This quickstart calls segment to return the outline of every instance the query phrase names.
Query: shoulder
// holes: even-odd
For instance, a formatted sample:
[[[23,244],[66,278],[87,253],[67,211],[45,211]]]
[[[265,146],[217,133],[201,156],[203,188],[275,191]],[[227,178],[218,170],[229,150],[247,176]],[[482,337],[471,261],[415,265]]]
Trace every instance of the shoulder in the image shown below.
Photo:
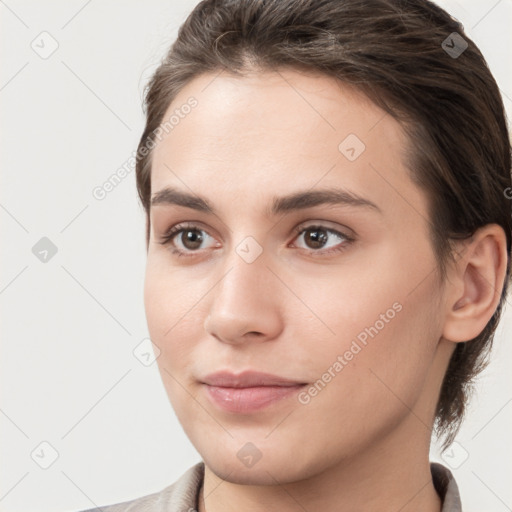
[[[81,512],[177,512],[186,512],[194,510],[198,494],[204,475],[204,462],[201,461],[188,469],[178,480],[160,491],[144,496],[127,501],[80,511]]]

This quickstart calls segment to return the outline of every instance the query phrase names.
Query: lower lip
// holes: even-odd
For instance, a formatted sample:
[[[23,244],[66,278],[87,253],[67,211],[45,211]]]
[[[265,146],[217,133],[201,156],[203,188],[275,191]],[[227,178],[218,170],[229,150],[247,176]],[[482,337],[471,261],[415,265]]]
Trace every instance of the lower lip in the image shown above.
[[[240,413],[246,413],[260,410],[274,403],[278,402],[295,394],[306,385],[282,386],[263,386],[243,388],[233,388],[205,385],[208,395],[217,406],[226,411]]]

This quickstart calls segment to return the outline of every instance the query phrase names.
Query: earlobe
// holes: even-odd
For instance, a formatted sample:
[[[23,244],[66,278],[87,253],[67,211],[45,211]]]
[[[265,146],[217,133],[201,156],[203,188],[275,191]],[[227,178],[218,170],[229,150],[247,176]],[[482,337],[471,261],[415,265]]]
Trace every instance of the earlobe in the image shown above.
[[[506,238],[503,228],[496,224],[489,224],[477,230],[469,242],[465,246],[463,255],[455,265],[453,269],[454,276],[450,279],[447,289],[448,297],[445,323],[443,331],[443,336],[446,340],[454,342],[465,342],[473,339],[481,333],[493,315],[500,301],[502,291],[505,283],[507,262],[507,247]]]

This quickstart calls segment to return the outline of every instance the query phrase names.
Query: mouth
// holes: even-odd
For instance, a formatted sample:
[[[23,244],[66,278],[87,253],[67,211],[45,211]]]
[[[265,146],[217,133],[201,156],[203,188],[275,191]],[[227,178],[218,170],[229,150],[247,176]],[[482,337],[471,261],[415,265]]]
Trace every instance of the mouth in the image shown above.
[[[216,372],[205,377],[201,382],[210,401],[221,410],[229,412],[242,413],[248,413],[261,410],[291,397],[308,384],[306,383],[268,373],[249,370],[238,374],[227,371]]]
[[[307,384],[261,386],[245,387],[231,387],[215,386],[203,384],[207,395],[213,404],[222,410],[229,412],[242,413],[248,413],[258,411],[277,403],[294,395]]]

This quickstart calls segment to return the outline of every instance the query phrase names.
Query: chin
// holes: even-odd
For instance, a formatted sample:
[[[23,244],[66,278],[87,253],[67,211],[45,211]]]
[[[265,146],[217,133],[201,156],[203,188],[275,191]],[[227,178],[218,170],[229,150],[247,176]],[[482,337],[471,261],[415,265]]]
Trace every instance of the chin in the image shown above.
[[[251,460],[246,454],[253,450],[256,455],[255,448],[246,446],[245,451],[239,450],[240,458],[235,451],[231,457],[230,450],[220,447],[222,451],[206,455],[202,457],[205,464],[217,477],[232,483],[243,485],[275,485],[296,482],[310,477],[325,469],[320,461],[315,462],[297,457],[292,453],[293,449],[285,449],[279,450],[268,447],[261,452],[261,457],[257,461],[255,457]]]

